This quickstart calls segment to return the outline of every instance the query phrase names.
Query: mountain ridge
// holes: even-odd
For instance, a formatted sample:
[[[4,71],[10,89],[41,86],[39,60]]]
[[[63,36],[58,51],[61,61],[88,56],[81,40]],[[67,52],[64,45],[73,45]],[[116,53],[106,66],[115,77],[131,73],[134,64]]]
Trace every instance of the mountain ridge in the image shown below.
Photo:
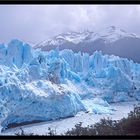
[[[105,54],[109,54],[109,55],[113,54],[118,56],[126,58],[131,59],[136,62],[140,62],[140,58],[138,53],[140,50],[139,43],[140,45],[140,37],[133,33],[128,33],[125,31],[114,26],[110,26],[99,32],[88,31],[80,32],[72,32],[60,34],[46,41],[44,41],[34,46],[34,48],[41,48],[41,50],[48,51],[57,47],[59,47],[60,50],[69,49],[73,50],[75,52],[80,52],[78,51],[90,53],[88,54],[92,55],[95,50],[100,51],[100,50]]]

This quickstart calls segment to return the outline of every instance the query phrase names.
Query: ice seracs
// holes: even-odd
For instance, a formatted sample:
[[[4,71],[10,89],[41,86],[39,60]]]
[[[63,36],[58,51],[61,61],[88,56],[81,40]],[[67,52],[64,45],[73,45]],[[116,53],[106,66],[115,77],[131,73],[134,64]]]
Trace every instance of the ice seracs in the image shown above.
[[[14,63],[19,69],[23,64],[24,63],[28,63],[31,59],[32,58],[31,47],[27,44],[19,40],[15,39],[14,39],[10,41],[6,47],[4,44],[1,44],[0,47],[0,59],[4,59],[5,60],[1,60],[1,64],[4,64],[8,66],[12,66]]]

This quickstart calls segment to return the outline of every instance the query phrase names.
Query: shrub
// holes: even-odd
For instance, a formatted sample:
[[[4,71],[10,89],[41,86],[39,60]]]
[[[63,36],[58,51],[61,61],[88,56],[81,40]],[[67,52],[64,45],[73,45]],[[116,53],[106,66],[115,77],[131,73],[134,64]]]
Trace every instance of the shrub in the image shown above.
[[[80,122],[74,126],[76,127],[71,129],[73,130],[69,130],[64,134],[67,135],[75,135],[76,136],[81,135],[85,135],[91,133],[91,131],[94,130],[89,128],[90,127],[82,127],[82,122]],[[95,133],[96,132],[92,132],[94,135]],[[91,125],[91,127],[92,127],[92,126]]]
[[[49,136],[53,136],[56,135],[56,129],[54,130],[52,130],[49,126],[48,130],[49,130],[48,134]]]
[[[134,109],[134,111],[132,111],[129,113],[127,118],[124,118],[120,120],[119,124],[122,128],[124,136],[125,134],[128,135],[140,135],[140,107],[136,106]]]
[[[31,136],[35,134],[31,133],[25,133],[25,132],[21,127],[20,129],[21,131],[14,134],[17,136]]]

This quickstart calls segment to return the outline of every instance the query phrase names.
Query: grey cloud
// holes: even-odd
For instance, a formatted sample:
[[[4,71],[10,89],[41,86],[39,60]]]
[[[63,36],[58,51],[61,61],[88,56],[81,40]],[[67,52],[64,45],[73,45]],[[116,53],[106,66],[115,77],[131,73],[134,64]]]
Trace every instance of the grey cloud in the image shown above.
[[[18,38],[27,42],[32,43],[37,43],[55,35],[62,32],[71,31],[82,31],[87,29],[95,31],[101,30],[107,26],[114,25],[125,30],[129,32],[133,32],[140,35],[140,31],[139,27],[140,23],[140,5],[1,5],[0,8],[0,42],[7,42],[13,38]]]

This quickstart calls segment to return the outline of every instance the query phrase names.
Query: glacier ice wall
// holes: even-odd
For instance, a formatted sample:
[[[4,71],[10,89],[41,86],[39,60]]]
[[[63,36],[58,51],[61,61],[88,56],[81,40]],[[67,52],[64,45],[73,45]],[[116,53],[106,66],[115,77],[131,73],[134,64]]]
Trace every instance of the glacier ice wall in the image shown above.
[[[31,48],[28,44],[24,43],[23,42],[16,39],[11,40],[8,44],[8,45],[1,44],[0,47],[0,60],[3,59],[5,60],[0,62],[2,63],[0,64],[6,64],[4,65],[11,66],[13,64],[15,64],[19,69],[24,63],[28,63],[31,59],[32,57]]]
[[[59,85],[54,84],[48,81],[40,81],[42,80],[35,82],[19,86],[11,84],[0,89],[0,94],[4,93],[2,91],[6,92],[5,93],[5,98],[7,99],[7,103],[6,105],[10,110],[7,117],[2,123],[3,128],[9,127],[11,125],[10,124],[26,122],[31,122],[35,120],[41,120],[39,121],[50,120],[55,120],[61,118],[77,115],[75,114],[79,111],[84,111],[86,110],[83,103],[82,102],[79,95],[72,92],[72,91],[65,89]]]
[[[8,127],[10,124],[26,122],[37,120],[49,120],[62,118],[72,116],[76,114],[77,112],[82,111],[90,110],[94,113],[109,113],[107,105],[108,103],[115,102],[129,101],[133,99],[140,100],[140,81],[140,64],[134,63],[133,61],[115,56],[104,55],[100,52],[97,51],[90,55],[86,53],[75,53],[71,50],[66,49],[61,51],[57,48],[48,52],[44,52],[38,49],[34,50],[31,46],[21,41],[14,39],[8,45],[2,44],[0,46],[0,102],[1,104],[0,109],[1,113],[0,116],[5,118],[1,125],[5,128]],[[91,100],[88,103],[87,100]]]

